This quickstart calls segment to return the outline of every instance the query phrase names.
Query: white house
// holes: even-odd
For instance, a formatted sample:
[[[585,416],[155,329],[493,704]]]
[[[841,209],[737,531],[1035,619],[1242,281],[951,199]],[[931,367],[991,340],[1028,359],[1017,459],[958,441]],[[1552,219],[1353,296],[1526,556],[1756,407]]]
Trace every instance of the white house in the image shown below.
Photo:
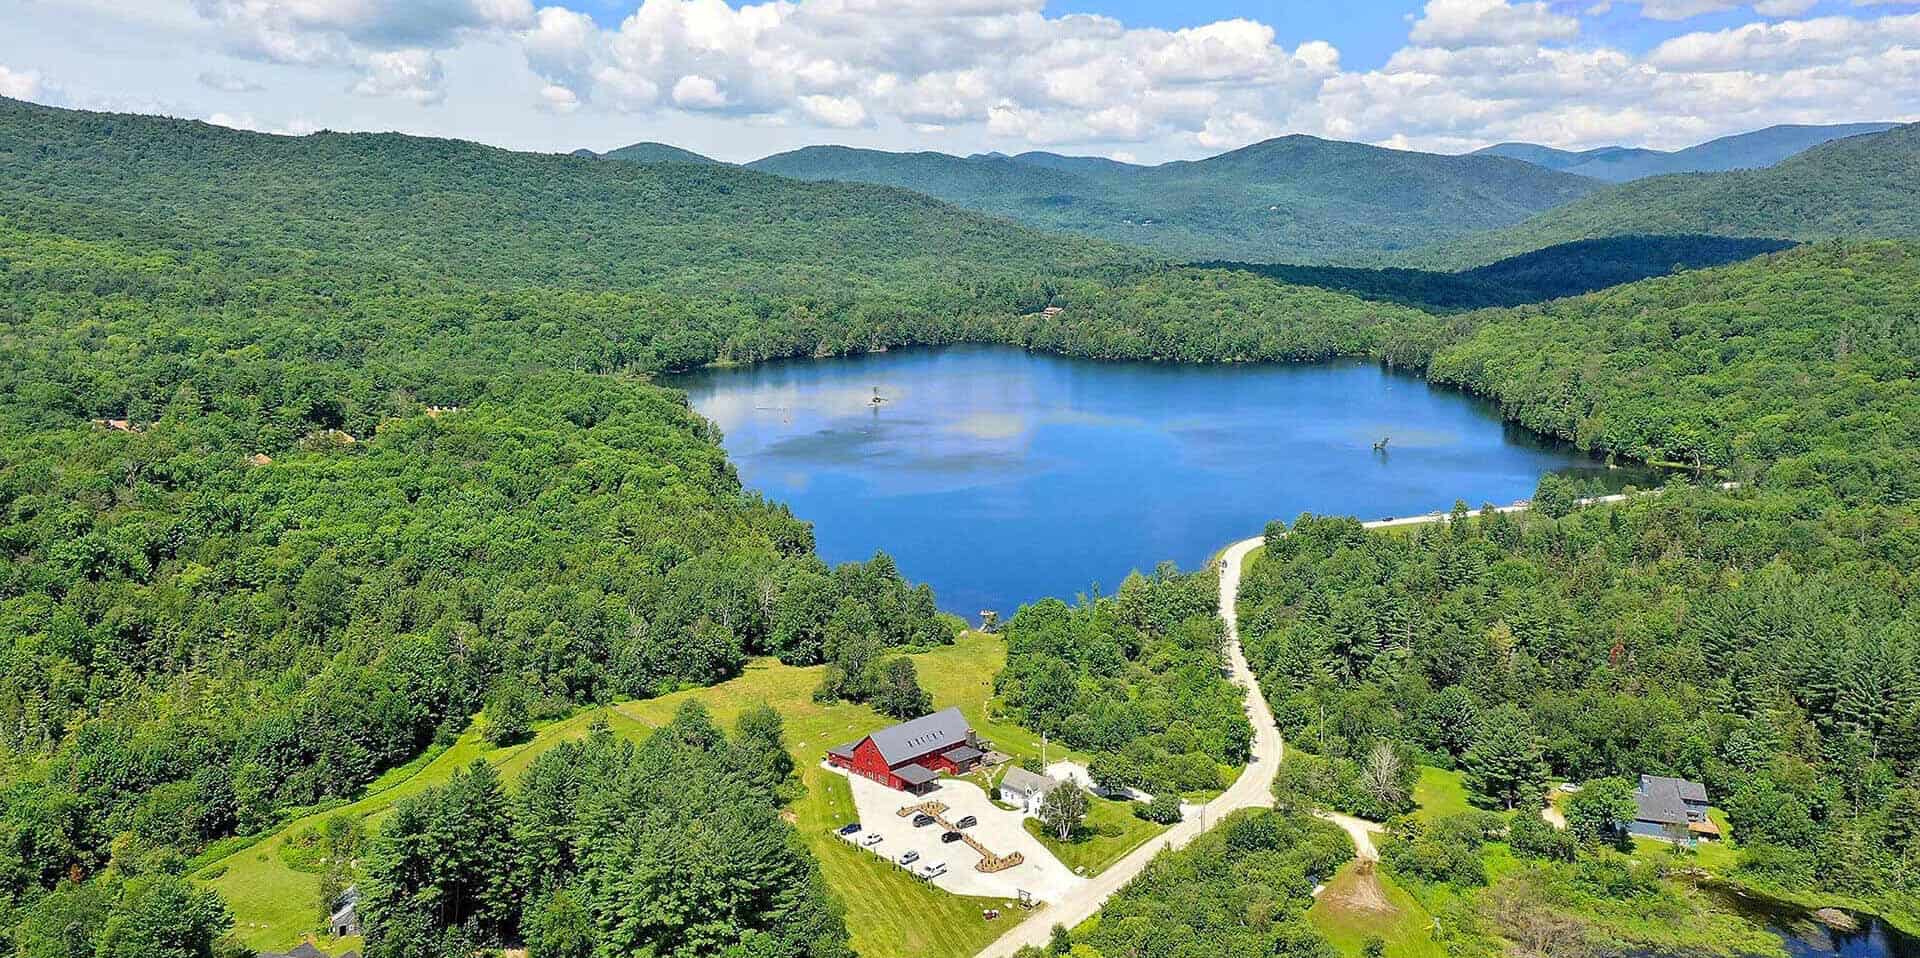
[[[1015,806],[1031,816],[1038,813],[1045,795],[1058,784],[1054,779],[1017,766],[1009,767],[999,785],[1000,798],[1004,803]]]

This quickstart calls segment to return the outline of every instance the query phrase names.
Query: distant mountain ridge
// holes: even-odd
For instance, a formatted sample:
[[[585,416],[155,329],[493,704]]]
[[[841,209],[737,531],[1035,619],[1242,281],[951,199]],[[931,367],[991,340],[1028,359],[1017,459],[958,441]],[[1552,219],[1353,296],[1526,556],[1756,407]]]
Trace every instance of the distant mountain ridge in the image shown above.
[[[1920,155],[1920,124],[1909,124],[1882,132],[1834,140],[1764,169],[1668,175],[1621,184],[1510,227],[1454,240],[1398,258],[1397,265],[1450,269],[1482,265],[1522,253],[1577,240],[1633,234],[1696,234],[1809,241],[1832,238],[1901,239],[1920,237]]]
[[[899,153],[839,146],[813,146],[747,163],[748,168],[796,179],[871,183],[900,187],[1044,229],[1071,232],[1151,248],[1182,258],[1309,262],[1361,259],[1512,223],[1591,193],[1602,184],[1504,157],[1424,154],[1297,135],[1269,140],[1211,158],[1146,167],[1105,159],[1036,152],[1010,157],[990,153],[961,157],[935,152]]]
[[[1786,124],[1719,138],[1678,151],[1660,151],[1642,148],[1610,146],[1575,153],[1529,143],[1501,143],[1475,152],[1479,155],[1505,156],[1563,172],[1618,183],[1654,176],[1680,173],[1713,172],[1770,167],[1805,150],[1845,137],[1885,132],[1898,124],[1879,122],[1813,126]]]
[[[720,161],[692,151],[664,143],[647,141],[633,144],[603,153],[596,153],[590,150],[577,150],[571,155],[641,163],[688,163],[700,165],[727,165]]]

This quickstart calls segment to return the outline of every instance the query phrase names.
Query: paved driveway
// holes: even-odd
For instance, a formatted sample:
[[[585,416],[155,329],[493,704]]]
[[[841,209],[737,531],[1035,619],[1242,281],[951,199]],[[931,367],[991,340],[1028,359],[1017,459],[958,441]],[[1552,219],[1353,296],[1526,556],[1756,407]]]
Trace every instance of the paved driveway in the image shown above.
[[[947,864],[946,873],[930,881],[939,889],[960,895],[1014,899],[1022,889],[1039,901],[1056,902],[1085,883],[1022,827],[1022,814],[997,808],[977,785],[961,780],[943,779],[926,796],[916,797],[865,778],[830,769],[847,777],[864,831],[855,837],[856,843],[872,832],[882,835],[882,842],[867,849],[895,861],[910,848],[922,856],[912,867],[916,870],[930,861]],[[1022,853],[1023,863],[992,875],[975,870],[980,856],[963,842],[943,843],[938,823],[915,829],[909,818],[896,814],[901,807],[927,801],[940,801],[950,808],[943,816],[951,822],[972,814],[979,823],[965,831],[997,854]]]

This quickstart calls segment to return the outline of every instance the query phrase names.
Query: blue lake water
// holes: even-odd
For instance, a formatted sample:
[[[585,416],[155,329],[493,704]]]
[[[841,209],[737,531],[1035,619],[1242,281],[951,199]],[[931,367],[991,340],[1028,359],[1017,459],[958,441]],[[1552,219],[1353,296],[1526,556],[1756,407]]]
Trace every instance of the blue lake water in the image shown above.
[[[1608,469],[1582,454],[1504,424],[1491,404],[1368,364],[1217,366],[1092,362],[990,346],[957,346],[699,371],[663,380],[687,391],[696,410],[717,423],[744,482],[813,523],[819,552],[829,563],[865,558],[884,548],[906,576],[933,585],[943,608],[971,617],[984,608],[1007,614],[1032,599],[1116,588],[1128,571],[1171,559],[1193,569],[1228,542],[1259,533],[1267,521],[1312,511],[1375,518],[1526,498],[1544,473],[1562,471],[1620,482],[1646,480],[1645,472]]]

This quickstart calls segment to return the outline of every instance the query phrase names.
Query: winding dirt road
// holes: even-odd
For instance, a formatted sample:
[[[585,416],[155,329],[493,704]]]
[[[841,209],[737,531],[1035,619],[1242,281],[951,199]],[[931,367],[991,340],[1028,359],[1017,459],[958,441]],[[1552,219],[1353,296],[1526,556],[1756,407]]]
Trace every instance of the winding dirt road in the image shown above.
[[[1059,901],[1039,911],[978,953],[977,958],[1009,958],[1022,947],[1047,945],[1053,925],[1072,927],[1093,916],[1110,896],[1138,875],[1161,850],[1182,848],[1235,810],[1273,806],[1272,788],[1285,748],[1265,697],[1241,650],[1237,626],[1236,601],[1245,558],[1264,543],[1263,536],[1232,543],[1221,556],[1219,613],[1226,626],[1226,646],[1234,681],[1246,690],[1245,706],[1254,734],[1251,761],[1227,790],[1169,829],[1160,839],[1147,843]],[[1381,826],[1349,816],[1322,814],[1352,835],[1360,858],[1378,860],[1371,838]],[[1445,511],[1414,516],[1365,522],[1364,526],[1371,529],[1424,525],[1447,520]],[[1611,495],[1578,500],[1578,507],[1626,501],[1626,495]],[[1499,513],[1525,512],[1532,504],[1524,502],[1498,508]],[[1738,484],[1724,483],[1720,488],[1734,488]]]
[[[1264,541],[1259,536],[1232,544],[1222,556],[1219,609],[1227,629],[1227,650],[1234,681],[1248,691],[1245,704],[1254,733],[1251,761],[1227,790],[1167,830],[1160,838],[1145,844],[1073,892],[1021,923],[979,953],[979,958],[1008,958],[1022,947],[1047,945],[1053,925],[1072,927],[1093,916],[1113,893],[1137,876],[1161,850],[1182,848],[1229,814],[1240,809],[1273,806],[1272,785],[1281,762],[1284,745],[1265,698],[1240,648],[1234,607],[1244,558]]]

